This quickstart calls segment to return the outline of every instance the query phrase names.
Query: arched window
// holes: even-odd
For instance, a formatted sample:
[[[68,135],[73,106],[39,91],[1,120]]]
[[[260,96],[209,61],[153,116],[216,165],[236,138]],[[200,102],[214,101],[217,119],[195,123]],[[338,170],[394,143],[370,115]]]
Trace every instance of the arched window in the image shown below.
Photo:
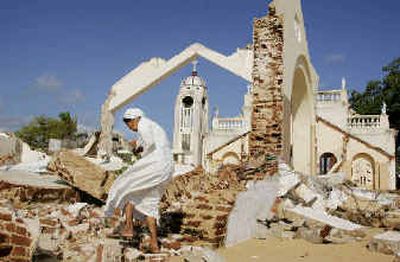
[[[187,96],[183,98],[182,101],[184,105],[185,108],[189,108],[193,105],[194,101],[192,97],[191,96]]]
[[[337,160],[334,154],[327,152],[323,154],[322,154],[320,158],[320,173],[321,175],[326,174],[330,171],[332,167],[336,164]]]
[[[353,158],[352,165],[352,181],[358,185],[360,187],[368,189],[374,189],[374,161],[373,159],[370,155],[362,153],[357,155]]]

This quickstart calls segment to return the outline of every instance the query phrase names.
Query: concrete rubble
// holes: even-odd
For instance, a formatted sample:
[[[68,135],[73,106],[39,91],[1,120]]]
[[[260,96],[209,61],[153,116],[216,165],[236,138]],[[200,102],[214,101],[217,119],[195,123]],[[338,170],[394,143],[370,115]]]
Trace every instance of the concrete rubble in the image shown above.
[[[215,174],[208,174],[202,168],[181,167],[167,189],[162,200],[159,232],[162,254],[148,254],[148,238],[145,227],[138,225],[139,238],[130,241],[107,238],[107,234],[122,221],[119,217],[103,218],[102,204],[119,170],[128,164],[115,157],[106,162],[85,157],[71,151],[61,151],[53,155],[45,172],[35,172],[8,168],[0,172],[0,197],[9,201],[0,201],[0,233],[0,260],[16,257],[22,261],[51,259],[55,261],[111,261],[116,259],[126,261],[149,260],[166,261],[172,256],[181,256],[186,261],[224,261],[212,248],[234,245],[251,238],[265,239],[271,237],[286,239],[300,238],[316,244],[343,243],[365,240],[367,228],[383,228],[390,231],[374,236],[368,245],[368,250],[395,255],[399,254],[400,197],[397,193],[369,191],[356,188],[340,174],[332,174],[328,176],[312,177],[294,172],[284,163],[279,163],[277,176],[265,176],[271,169],[270,162],[255,165],[246,164],[222,168]],[[23,237],[17,234],[27,231]]]
[[[71,151],[60,151],[54,156],[48,167],[53,172],[73,187],[75,187],[102,201],[106,199],[108,191],[116,177],[114,172],[106,170],[100,166]]]

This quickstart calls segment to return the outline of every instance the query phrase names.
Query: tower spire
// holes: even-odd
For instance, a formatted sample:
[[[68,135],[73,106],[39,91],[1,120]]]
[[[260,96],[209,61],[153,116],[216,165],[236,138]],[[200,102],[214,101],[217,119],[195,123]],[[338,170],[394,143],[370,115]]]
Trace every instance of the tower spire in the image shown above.
[[[193,64],[192,75],[193,76],[197,76],[197,66],[198,62],[199,61],[195,60],[191,63]]]

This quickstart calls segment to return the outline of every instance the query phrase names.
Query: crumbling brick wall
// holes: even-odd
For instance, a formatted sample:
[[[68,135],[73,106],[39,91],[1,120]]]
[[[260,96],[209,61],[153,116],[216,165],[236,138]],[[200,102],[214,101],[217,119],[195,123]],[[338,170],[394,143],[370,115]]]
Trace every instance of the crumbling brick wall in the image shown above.
[[[177,177],[168,187],[164,195],[161,205],[161,209],[164,214],[170,212],[181,213],[183,217],[180,233],[187,234],[194,236],[196,240],[207,242],[215,247],[222,245],[226,235],[226,227],[229,215],[234,205],[237,193],[246,190],[244,186],[237,178],[236,174],[228,169],[222,170],[216,175],[206,174],[201,168],[187,174]]]
[[[255,19],[253,33],[254,62],[252,75],[253,79],[253,100],[252,123],[249,145],[250,159],[254,161],[261,162],[267,161],[272,162],[266,172],[267,176],[277,173],[278,159],[281,154],[283,143],[282,139],[283,105],[282,87],[283,79],[283,28],[281,19],[276,13],[274,8],[270,7],[269,14],[259,19]]]
[[[79,193],[72,188],[67,187],[63,188],[44,188],[39,186],[27,185],[20,185],[14,184],[4,181],[0,181],[0,199],[8,199],[14,204],[20,206],[34,202],[38,202],[42,203],[47,202],[74,202],[79,200]]]
[[[4,261],[27,262],[31,261],[32,254],[33,248],[32,249],[33,241],[31,235],[23,221],[19,218],[15,218],[11,209],[4,207],[0,207],[0,261]]]

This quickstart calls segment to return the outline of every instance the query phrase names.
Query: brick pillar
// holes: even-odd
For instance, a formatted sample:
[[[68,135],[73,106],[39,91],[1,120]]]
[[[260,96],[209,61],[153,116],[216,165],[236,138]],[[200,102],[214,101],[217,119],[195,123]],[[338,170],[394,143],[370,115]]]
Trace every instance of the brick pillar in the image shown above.
[[[253,26],[253,30],[254,60],[252,76],[253,80],[253,95],[252,126],[249,143],[250,161],[254,161],[258,163],[267,163],[266,175],[273,175],[277,172],[278,164],[278,159],[281,154],[283,143],[282,139],[283,135],[283,98],[282,94],[283,72],[283,30],[282,21],[280,17],[276,15],[275,9],[270,7],[268,15],[259,19],[255,19]]]

